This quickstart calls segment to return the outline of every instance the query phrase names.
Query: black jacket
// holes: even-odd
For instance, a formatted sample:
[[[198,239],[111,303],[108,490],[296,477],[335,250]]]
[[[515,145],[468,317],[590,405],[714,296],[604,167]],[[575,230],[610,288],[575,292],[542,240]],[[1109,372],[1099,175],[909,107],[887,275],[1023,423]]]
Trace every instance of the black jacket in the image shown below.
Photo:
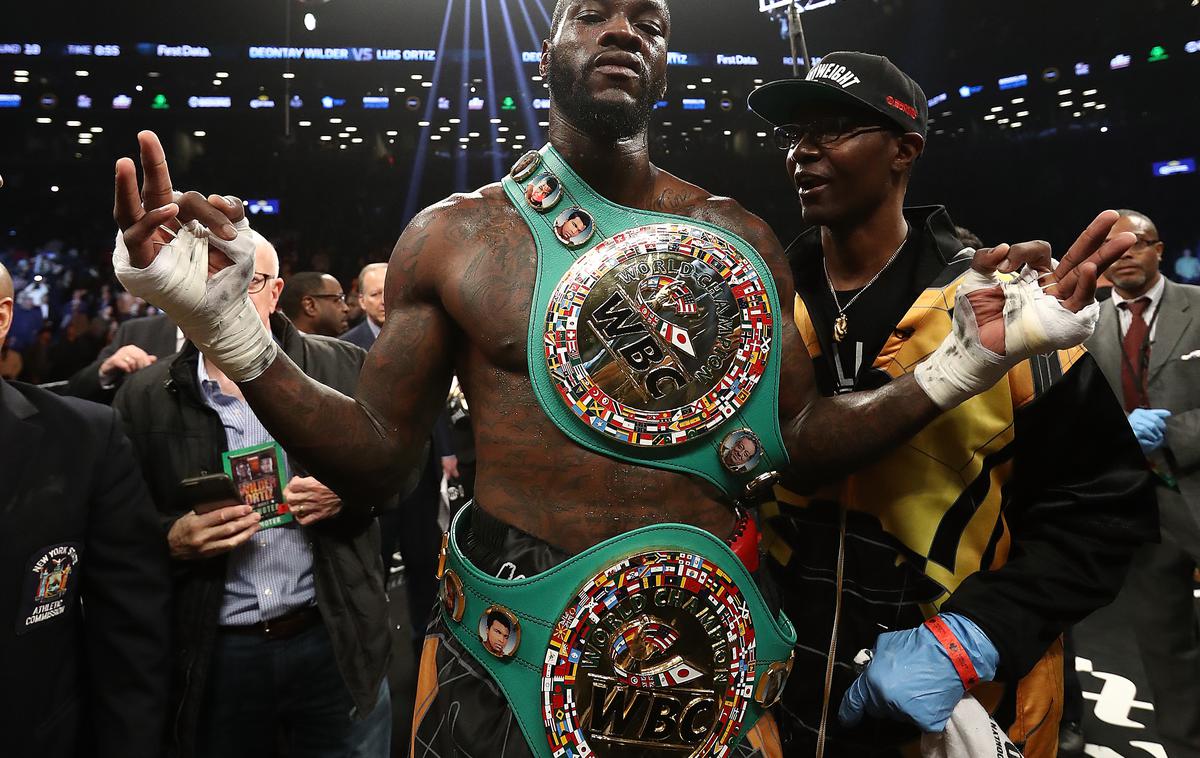
[[[165,314],[128,320],[120,325],[111,343],[104,348],[92,363],[75,373],[68,381],[66,394],[98,402],[110,403],[126,375],[118,375],[112,388],[106,389],[100,386],[99,367],[120,348],[129,345],[135,345],[161,360],[176,353],[177,327]]]
[[[857,504],[847,509],[844,587],[831,706],[835,713],[845,690],[857,675],[852,661],[858,650],[871,647],[881,631],[917,627],[936,607],[972,618],[987,634],[1000,653],[998,680],[1015,684],[1038,665],[1051,666],[1043,657],[1064,630],[1112,600],[1119,590],[1136,546],[1156,535],[1156,509],[1152,484],[1122,411],[1090,355],[1071,352],[1069,364],[1058,354],[1036,357],[1009,373],[1006,411],[992,416],[993,405],[967,404],[944,415],[903,446],[853,476],[853,485],[832,487],[805,498],[780,498],[777,513],[767,518],[765,543],[777,542],[769,562],[800,636],[793,673],[784,695],[786,713],[800,723],[817,724],[836,594],[831,580],[838,563],[839,510],[849,498]],[[881,364],[868,354],[853,379],[855,390],[876,388],[891,380],[893,363],[910,367],[939,341],[942,318],[931,316],[949,297],[943,294],[969,266],[943,207],[905,209],[913,233],[897,275],[876,285],[897,287],[893,312],[869,314],[858,305],[848,313],[861,324],[873,315],[886,327],[881,353],[891,356]],[[833,324],[818,232],[804,234],[787,249],[805,319],[797,317],[823,394],[832,394],[839,382],[831,363]],[[881,721],[844,732],[835,724],[830,737],[833,755],[876,756],[916,735],[911,726]],[[1007,729],[1020,709],[1012,686],[998,715]],[[977,430],[995,431],[1009,415],[1009,427],[982,441]],[[1022,742],[1033,732],[1009,732]]]
[[[128,428],[160,515],[160,538],[165,542],[170,526],[190,509],[180,498],[179,483],[183,478],[222,471],[221,455],[227,448],[224,430],[217,413],[204,404],[197,376],[198,351],[189,342],[175,359],[161,361],[127,378],[114,401]],[[337,516],[307,528],[313,538],[317,602],[330,635],[341,674],[359,712],[370,713],[387,670],[389,652],[387,601],[374,508],[366,512],[345,509]],[[218,625],[227,561],[224,555],[203,561],[173,561],[175,646],[171,736],[173,750],[184,757],[193,753],[197,721]],[[361,349],[335,338],[300,334],[284,316],[272,315],[272,331],[283,350],[310,378],[346,394],[353,393],[365,354]]]
[[[0,753],[15,758],[75,758],[79,756],[151,758],[161,755],[169,674],[169,592],[167,551],[156,526],[154,510],[128,441],[110,408],[72,398],[63,398],[28,384],[0,382],[0,612]]]

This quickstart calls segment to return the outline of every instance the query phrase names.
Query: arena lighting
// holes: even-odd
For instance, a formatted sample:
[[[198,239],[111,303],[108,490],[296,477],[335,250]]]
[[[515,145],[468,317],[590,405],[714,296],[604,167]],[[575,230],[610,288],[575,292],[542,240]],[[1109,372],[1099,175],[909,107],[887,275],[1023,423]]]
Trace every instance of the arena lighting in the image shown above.
[[[84,70],[75,70],[75,76],[83,78],[89,76],[90,71]]]
[[[1110,70],[1116,70],[1126,68],[1130,66],[1133,58],[1127,54],[1119,54],[1110,59]]]
[[[1029,77],[1025,74],[1020,74],[1002,78],[998,80],[999,90],[1006,90],[1027,86]]]
[[[298,126],[303,127],[310,127],[312,124],[312,122],[307,120],[303,120],[298,122]]]
[[[927,102],[929,108],[933,108],[933,107],[944,102],[948,99],[948,94],[943,92],[936,95]]]
[[[36,119],[36,123],[41,124],[48,124],[52,123],[52,119],[48,117],[40,117]]]
[[[303,19],[304,27],[310,32],[315,30],[317,26],[316,16],[310,12],[306,12]]]
[[[227,72],[220,71],[215,73],[215,77],[219,79],[224,79],[229,77],[229,73]]]
[[[1154,46],[1150,51],[1148,59],[1148,62],[1159,62],[1170,58],[1163,46]]]
[[[1191,157],[1152,163],[1153,175],[1162,177],[1180,174],[1196,173],[1196,159]]]
[[[1090,74],[1090,65],[1083,62],[1075,63],[1074,70],[1076,76],[1085,76]]]
[[[73,128],[80,127],[82,125],[80,121],[76,120],[66,120],[66,126]]]
[[[759,8],[760,12],[768,12],[785,7],[792,4],[795,1],[799,11],[806,12],[815,10],[836,4],[837,0],[763,0],[759,0]]]

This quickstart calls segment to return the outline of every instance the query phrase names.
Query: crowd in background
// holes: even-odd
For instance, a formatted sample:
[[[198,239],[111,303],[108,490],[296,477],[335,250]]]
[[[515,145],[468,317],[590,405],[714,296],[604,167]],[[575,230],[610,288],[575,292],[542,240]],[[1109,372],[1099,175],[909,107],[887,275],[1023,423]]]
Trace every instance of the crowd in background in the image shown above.
[[[64,381],[91,363],[114,336],[119,325],[131,319],[156,314],[157,309],[123,290],[112,273],[111,250],[101,245],[77,247],[52,238],[34,245],[0,246],[0,261],[12,275],[16,295],[12,330],[0,350],[0,377],[40,384]],[[280,254],[281,277],[285,280],[295,271],[330,272],[344,283],[350,308],[350,327],[363,320],[356,289],[358,271],[369,259],[384,260],[388,251],[381,249],[355,259],[346,255],[336,256],[325,248],[304,249],[294,234],[284,233],[271,238]]]

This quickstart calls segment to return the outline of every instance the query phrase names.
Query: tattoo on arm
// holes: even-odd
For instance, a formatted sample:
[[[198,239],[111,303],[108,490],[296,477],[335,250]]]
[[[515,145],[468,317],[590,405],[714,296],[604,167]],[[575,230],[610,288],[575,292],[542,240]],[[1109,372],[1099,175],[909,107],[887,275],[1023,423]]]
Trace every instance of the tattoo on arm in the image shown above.
[[[348,507],[375,505],[398,490],[418,460],[449,385],[450,369],[448,342],[451,327],[430,278],[436,273],[444,224],[438,222],[436,208],[423,212],[402,234],[389,263],[385,298],[388,310],[383,328],[363,367],[355,399],[313,381],[282,353],[262,377],[241,386],[246,397],[271,434],[317,478],[338,493]]]

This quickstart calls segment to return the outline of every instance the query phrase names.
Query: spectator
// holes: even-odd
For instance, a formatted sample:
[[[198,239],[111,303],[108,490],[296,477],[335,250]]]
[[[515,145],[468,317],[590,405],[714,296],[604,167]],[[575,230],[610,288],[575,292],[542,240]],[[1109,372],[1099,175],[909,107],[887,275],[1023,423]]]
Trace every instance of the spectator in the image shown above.
[[[44,319],[40,310],[34,306],[32,299],[26,292],[21,291],[16,298],[16,306],[14,310],[10,338],[13,348],[20,352],[25,352],[34,345],[37,340],[37,335],[43,324]]]
[[[1156,226],[1145,214],[1124,209],[1110,234],[1134,232],[1139,242],[1109,269],[1113,283],[1112,305],[1103,304],[1097,329],[1087,345],[1118,397],[1122,397],[1128,419],[1156,478],[1161,528],[1161,543],[1144,546],[1135,560],[1129,583],[1131,599],[1137,610],[1132,616],[1142,660],[1154,696],[1156,728],[1168,755],[1174,758],[1200,758],[1200,641],[1197,637],[1198,618],[1193,592],[1193,573],[1200,560],[1200,386],[1196,362],[1180,360],[1200,347],[1200,287],[1169,282],[1159,271],[1165,246]]]
[[[381,329],[385,319],[384,290],[387,268],[387,263],[372,263],[363,268],[358,279],[360,293],[358,298],[365,317],[362,322],[342,335],[343,339],[369,351]]]
[[[236,386],[189,344],[172,360],[157,362],[126,378],[114,402],[127,424],[161,518],[171,554],[175,587],[176,690],[172,699],[174,751],[184,758],[232,758],[273,754],[277,726],[289,754],[382,758],[388,754],[391,714],[386,679],[389,639],[382,567],[377,556],[376,509],[347,508],[321,483],[295,470],[284,492],[296,521],[260,532],[258,515],[243,504],[201,514],[180,496],[180,480],[222,469],[221,452],[272,441]],[[283,285],[274,248],[260,239],[249,293],[255,308],[291,360],[317,380],[338,391],[352,392],[365,353],[340,340],[303,335],[275,310]]]
[[[23,371],[23,360],[21,354],[11,347],[10,341],[6,340],[0,343],[0,379],[13,380],[17,379]]]
[[[76,312],[71,316],[67,327],[50,349],[50,367],[48,381],[56,381],[68,378],[93,360],[100,349],[100,343],[90,334],[90,319],[84,312]]]
[[[0,610],[11,625],[0,636],[0,692],[6,693],[0,719],[5,755],[50,758],[159,758],[162,754],[169,672],[169,590],[167,560],[151,502],[115,413],[106,408],[72,398],[62,398],[32,385],[0,381],[0,521],[4,538],[0,551]],[[0,344],[4,343],[12,318],[12,283],[4,266],[0,264]]]
[[[1193,284],[1200,283],[1200,258],[1197,258],[1190,249],[1184,249],[1175,263],[1174,268],[1175,273],[1178,279],[1182,283]]]
[[[183,334],[168,317],[161,315],[132,319],[120,325],[112,341],[100,353],[92,363],[75,373],[69,381],[68,390],[72,395],[99,402],[110,402],[116,390],[125,377],[179,351],[184,342]]]
[[[336,337],[346,331],[348,324],[348,309],[341,285],[333,276],[319,272],[310,271],[299,273],[290,278],[279,300],[279,307],[301,333]]]

